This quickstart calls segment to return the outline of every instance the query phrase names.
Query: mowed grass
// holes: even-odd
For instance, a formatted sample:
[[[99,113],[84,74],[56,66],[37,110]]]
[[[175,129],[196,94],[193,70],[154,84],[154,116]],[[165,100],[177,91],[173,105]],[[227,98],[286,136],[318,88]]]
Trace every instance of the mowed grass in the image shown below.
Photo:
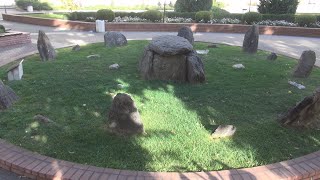
[[[155,81],[145,81],[140,78],[137,69],[138,62],[148,41],[129,41],[128,47],[106,48],[101,44],[87,45],[78,52],[72,52],[70,48],[59,50],[57,61],[41,62],[37,55],[28,58],[24,63],[24,76],[22,81],[4,82],[12,87],[21,98],[13,107],[0,113],[0,138],[33,151],[52,157],[80,163],[112,168],[152,171],[204,171],[257,166],[293,158],[319,150],[320,132],[313,130],[299,130],[282,128],[277,122],[278,115],[284,112],[306,96],[311,94],[320,83],[320,71],[316,67],[308,79],[291,79],[291,73],[297,61],[281,55],[274,63],[266,60],[267,52],[260,51],[255,55],[249,55],[241,52],[241,48],[221,45],[204,57],[207,82],[200,85]],[[143,136],[130,137],[118,137],[107,133],[104,128],[107,121],[107,114],[112,102],[112,96],[119,92],[124,92],[132,95],[139,110],[147,134]],[[221,124],[231,124],[237,126],[237,132],[233,138],[217,140],[210,139],[210,135],[214,127]],[[38,124],[32,117],[41,113],[57,123],[55,124]],[[290,79],[304,84],[308,89],[300,90],[287,84]],[[234,70],[231,65],[241,63],[247,67],[243,70]],[[114,63],[120,64],[121,68],[115,71],[109,70],[108,66]],[[195,43],[196,49],[206,49],[207,43]],[[0,68],[0,77],[6,80],[6,67]],[[101,58],[88,60],[86,56],[92,54],[100,54]],[[125,89],[117,90],[118,83],[125,84]]]

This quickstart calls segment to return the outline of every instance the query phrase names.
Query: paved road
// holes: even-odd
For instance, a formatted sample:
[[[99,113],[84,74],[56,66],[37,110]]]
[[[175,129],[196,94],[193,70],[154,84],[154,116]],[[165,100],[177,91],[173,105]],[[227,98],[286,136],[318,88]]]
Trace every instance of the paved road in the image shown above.
[[[70,46],[77,44],[82,45],[98,42],[103,42],[103,33],[97,33],[84,31],[70,30],[52,27],[38,26],[4,21],[0,21],[4,26],[13,30],[31,32],[33,45],[10,47],[0,49],[0,66],[18,58],[21,58],[26,55],[36,52],[36,42],[39,30],[43,30],[46,32],[55,48]],[[317,65],[320,66],[320,38],[293,37],[291,36],[282,36],[260,35],[259,49],[270,51],[289,56],[295,58],[299,58],[301,54],[304,50],[312,50],[316,52],[317,56]],[[242,46],[243,34],[211,33],[195,33],[194,35],[196,41],[200,41],[217,43],[221,43],[238,46]],[[150,39],[155,36],[167,34],[178,34],[175,32],[122,32],[129,40],[137,40]]]
[[[0,180],[29,180],[29,179],[24,177],[18,176],[13,173],[7,171],[0,168]]]

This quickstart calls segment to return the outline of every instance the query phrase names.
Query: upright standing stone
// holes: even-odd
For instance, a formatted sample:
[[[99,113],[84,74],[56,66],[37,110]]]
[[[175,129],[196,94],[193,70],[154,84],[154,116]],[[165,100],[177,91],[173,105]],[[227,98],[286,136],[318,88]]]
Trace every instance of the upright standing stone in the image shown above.
[[[11,67],[9,68],[7,72],[8,74],[8,81],[19,80],[21,80],[23,75],[23,66],[22,64],[24,60],[19,61],[21,62],[15,64]]]
[[[190,27],[186,26],[182,27],[178,32],[178,36],[182,37],[186,39],[192,44],[194,43],[194,38],[193,33]]]
[[[126,38],[122,33],[118,32],[107,32],[104,36],[104,42],[106,47],[114,47],[123,46],[127,45],[127,40]]]
[[[299,103],[290,109],[288,111],[285,115],[280,118],[280,123],[285,126],[298,127],[317,129],[320,129],[320,88],[318,88],[312,96],[309,96],[305,98]]]
[[[39,33],[37,44],[38,49],[40,56],[43,61],[52,60],[54,60],[56,57],[56,52],[51,43],[49,39],[45,33],[46,32],[44,32],[40,30]]]
[[[243,46],[242,48],[244,52],[251,53],[256,53],[258,48],[259,38],[259,27],[258,25],[254,25],[250,27],[250,28],[246,33],[244,37]]]
[[[310,51],[310,50],[308,51],[304,51],[301,56],[299,60],[299,62],[293,73],[293,76],[296,77],[305,78],[309,76],[310,75],[314,65],[315,65],[316,59],[316,55],[314,51]]]
[[[202,83],[206,80],[205,79],[204,65],[201,58],[194,52],[192,52],[187,58],[187,78],[189,83],[194,83],[192,84],[198,83]]]
[[[111,132],[120,135],[131,135],[140,134],[144,132],[143,124],[140,118],[140,115],[136,106],[130,95],[126,94],[118,93],[114,98],[112,104],[108,117],[109,117],[108,128]]]
[[[3,83],[0,79],[0,110],[3,110],[8,108],[15,102],[19,99],[18,97],[13,90],[9,87],[3,84]]]

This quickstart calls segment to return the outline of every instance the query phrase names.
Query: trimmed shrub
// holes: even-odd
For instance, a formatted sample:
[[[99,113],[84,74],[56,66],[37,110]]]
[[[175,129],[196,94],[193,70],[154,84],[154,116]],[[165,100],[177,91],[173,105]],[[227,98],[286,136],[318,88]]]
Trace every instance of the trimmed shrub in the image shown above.
[[[195,18],[196,22],[209,22],[212,18],[212,12],[208,11],[200,11],[195,14]]]
[[[115,12],[115,16],[118,17],[122,17],[120,18],[127,17],[137,17],[142,18],[142,16],[143,12],[136,12],[138,13],[134,12]]]
[[[316,23],[317,19],[316,16],[310,15],[298,15],[297,17],[296,15],[295,21],[298,25],[303,27],[307,26],[308,27],[312,26],[312,24]]]
[[[253,12],[250,12],[243,14],[242,19],[243,23],[250,24],[254,24],[252,23],[258,22],[262,20],[262,15],[259,13]]]
[[[166,16],[169,18],[173,18],[177,17],[182,18],[190,18],[194,20],[195,18],[195,16],[196,12],[166,12]]]
[[[142,18],[149,20],[153,22],[156,22],[161,21],[162,17],[162,15],[160,11],[156,10],[147,10],[149,11],[145,11],[142,15]]]
[[[85,21],[88,17],[94,17],[92,18],[96,19],[97,13],[95,12],[73,12],[67,15],[67,16],[69,20]]]
[[[0,25],[0,33],[5,33],[5,27],[2,25]]]
[[[111,22],[113,21],[115,17],[115,13],[111,10],[107,9],[100,9],[102,10],[98,10],[97,13],[96,18],[99,20],[108,20],[106,21]]]
[[[207,11],[211,10],[211,8],[213,4],[213,0],[177,0],[174,6],[174,10],[177,12],[194,12],[203,11]]]
[[[280,21],[283,20],[289,22],[295,22],[295,15],[293,14],[262,14],[262,20]]]
[[[218,7],[213,7],[212,10],[213,14],[213,18],[218,19],[229,18],[231,17],[229,17],[231,13],[225,10]]]
[[[260,4],[258,6],[258,12],[260,12],[262,14],[295,14],[298,6],[299,2],[298,0],[260,0]]]
[[[20,8],[26,10],[27,10],[28,5],[29,6],[33,6],[33,9],[36,10],[52,10],[52,8],[49,4],[45,2],[41,2],[38,0],[16,0],[16,5]]]

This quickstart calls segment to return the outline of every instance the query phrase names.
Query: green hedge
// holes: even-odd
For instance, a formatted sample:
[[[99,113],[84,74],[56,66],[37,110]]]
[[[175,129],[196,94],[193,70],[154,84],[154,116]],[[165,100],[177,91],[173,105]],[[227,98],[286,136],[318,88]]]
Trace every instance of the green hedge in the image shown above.
[[[196,22],[200,22],[202,21],[207,22],[211,20],[212,18],[212,12],[210,11],[200,11],[195,14],[195,18]]]
[[[162,13],[160,11],[156,10],[147,10],[149,11],[145,11],[142,15],[142,18],[149,20],[153,22],[160,22],[162,18]]]
[[[243,14],[242,19],[242,21],[243,23],[252,24],[255,22],[258,22],[262,20],[262,15],[260,13],[254,12],[250,12]]]
[[[108,20],[106,21],[111,22],[113,21],[115,17],[115,13],[111,10],[107,9],[100,9],[102,10],[98,10],[97,13],[96,19],[103,20]]]
[[[310,15],[298,15],[300,16],[296,16],[295,20],[296,24],[297,22],[299,26],[303,27],[308,26],[306,27],[311,27],[313,23],[315,23],[317,20],[316,16]]]
[[[97,13],[95,12],[73,12],[67,15],[67,16],[69,20],[81,21],[85,21],[88,17],[92,17],[96,19],[97,15]]]
[[[31,5],[31,7],[32,5],[34,10],[53,10],[53,9],[49,4],[45,2],[41,2],[38,0],[16,0],[16,5],[20,8],[26,10],[27,10],[27,7]]]
[[[293,14],[262,14],[262,20],[284,20],[288,22],[294,22],[295,20],[295,15]]]

